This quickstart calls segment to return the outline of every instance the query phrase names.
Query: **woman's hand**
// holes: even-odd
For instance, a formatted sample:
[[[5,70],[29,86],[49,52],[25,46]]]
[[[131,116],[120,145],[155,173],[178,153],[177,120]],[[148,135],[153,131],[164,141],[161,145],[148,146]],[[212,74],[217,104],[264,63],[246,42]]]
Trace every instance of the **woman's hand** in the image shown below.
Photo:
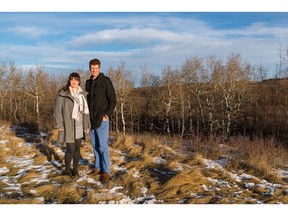
[[[60,132],[64,131],[64,128],[61,128],[57,130]]]

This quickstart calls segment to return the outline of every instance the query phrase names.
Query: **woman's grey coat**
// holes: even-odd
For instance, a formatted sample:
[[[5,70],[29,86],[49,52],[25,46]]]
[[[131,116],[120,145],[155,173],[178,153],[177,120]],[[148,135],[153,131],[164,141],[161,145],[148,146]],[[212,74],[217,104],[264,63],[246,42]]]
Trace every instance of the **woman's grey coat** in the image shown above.
[[[64,128],[64,131],[58,131],[58,143],[74,143],[75,141],[75,119],[72,118],[72,114],[74,103],[72,96],[69,90],[68,91],[60,90],[57,95],[54,108],[55,124],[56,122],[55,128],[58,129]],[[90,121],[89,114],[83,114],[83,126],[84,130],[89,129],[90,129]],[[86,140],[87,136],[85,136],[85,132],[83,130],[83,135]],[[85,97],[86,99],[86,94]]]

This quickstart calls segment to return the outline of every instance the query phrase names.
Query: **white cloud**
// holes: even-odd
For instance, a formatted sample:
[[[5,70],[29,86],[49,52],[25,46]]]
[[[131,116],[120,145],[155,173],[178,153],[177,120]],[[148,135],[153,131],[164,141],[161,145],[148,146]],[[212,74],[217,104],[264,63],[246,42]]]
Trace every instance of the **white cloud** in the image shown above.
[[[21,27],[13,28],[13,33],[33,37],[35,38],[35,46],[18,46],[11,44],[0,45],[0,59],[11,55],[15,59],[17,64],[25,60],[30,60],[28,64],[39,63],[53,67],[60,67],[75,68],[82,66],[87,68],[87,63],[90,59],[95,57],[99,58],[104,62],[103,69],[112,64],[118,64],[119,60],[124,61],[134,69],[141,66],[145,63],[154,71],[161,72],[161,68],[166,65],[170,64],[174,66],[179,66],[189,57],[198,55],[203,57],[213,55],[224,58],[233,52],[240,53],[244,59],[246,59],[253,64],[261,63],[272,65],[277,63],[277,49],[279,49],[279,39],[285,43],[288,39],[288,28],[275,25],[271,27],[264,23],[253,23],[248,26],[240,28],[233,27],[218,29],[211,27],[203,21],[188,17],[177,17],[172,14],[162,15],[158,17],[157,14],[129,14],[121,17],[121,14],[113,14],[111,18],[106,15],[95,16],[80,15],[76,13],[69,17],[62,14],[57,14],[50,18],[45,13],[45,19],[39,15],[40,20],[36,25],[46,27],[42,28],[25,25]],[[53,37],[54,41],[41,37],[57,32],[57,37]],[[40,25],[40,23],[46,21],[45,25]],[[41,43],[36,39],[41,38]],[[53,29],[53,31],[48,31],[48,29]]]
[[[130,43],[134,43],[139,44],[146,43],[157,40],[162,41],[181,41],[189,38],[191,35],[176,33],[170,31],[166,31],[149,28],[142,29],[134,28],[129,29],[110,29],[88,34],[73,38],[69,43],[70,44],[76,46],[83,46],[108,42],[115,42],[120,41]]]
[[[31,37],[35,38],[46,35],[50,34],[50,32],[46,29],[33,26],[19,26],[17,27],[8,29],[7,31],[14,33],[18,35]]]

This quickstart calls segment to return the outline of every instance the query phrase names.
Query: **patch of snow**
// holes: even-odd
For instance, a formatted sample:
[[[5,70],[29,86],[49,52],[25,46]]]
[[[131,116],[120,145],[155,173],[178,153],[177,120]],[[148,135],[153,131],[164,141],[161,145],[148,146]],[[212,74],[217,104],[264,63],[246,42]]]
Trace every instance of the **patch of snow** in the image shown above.
[[[44,197],[38,197],[34,199],[44,202],[45,201]]]
[[[126,171],[127,173],[127,168],[126,168],[123,166],[120,167],[115,165],[114,168],[114,170],[122,171]]]
[[[278,176],[280,176],[280,178],[285,178],[286,177],[287,179],[288,175],[288,170],[284,169],[279,169],[277,172]]]
[[[15,175],[15,179],[17,179],[23,177],[25,174],[26,176],[27,170],[28,169],[22,169],[18,170],[18,172],[16,176]]]
[[[229,172],[230,177],[235,181],[237,182],[241,182],[241,178],[237,175]]]
[[[15,167],[23,167],[31,165],[35,162],[33,161],[35,160],[31,159],[30,160],[26,158],[30,156],[21,157],[23,158],[18,158],[13,156],[9,156],[7,160],[7,162],[10,162],[15,163]]]
[[[121,156],[117,158],[120,160],[121,161],[125,161],[125,156]]]
[[[8,183],[9,181],[9,177],[7,176],[0,176],[0,181],[2,181],[4,183]]]
[[[255,185],[255,183],[251,182],[247,183],[245,183],[245,187],[248,188],[253,188]]]
[[[120,155],[123,155],[123,152],[117,149],[111,149],[111,151],[116,153]]]
[[[142,189],[141,187],[141,192],[145,197],[146,195],[146,191],[147,193],[148,189],[144,187]]]
[[[34,195],[35,194],[38,192],[35,190],[29,190],[29,193]]]
[[[203,184],[201,185],[204,191],[209,191],[209,190],[206,185]]]
[[[52,160],[51,163],[52,164],[57,167],[60,168],[62,167],[62,163],[60,163],[60,162],[56,160]]]
[[[132,201],[128,195],[127,197],[125,197],[121,199],[120,199],[118,203],[121,204],[133,204],[133,199]]]
[[[224,168],[226,166],[228,159],[224,157],[220,158],[222,159],[216,160],[216,164],[217,163]]]
[[[39,168],[44,166],[41,165],[33,165],[32,168],[35,169],[39,169]]]
[[[136,171],[131,175],[135,178],[140,178],[139,171]],[[134,170],[135,170],[135,169],[134,168]]]
[[[240,179],[243,180],[249,180],[254,179],[256,178],[252,175],[244,173],[243,172],[240,176]]]
[[[231,187],[227,181],[217,179],[213,179],[209,177],[207,179],[211,182],[215,184],[219,185],[223,187],[231,188]]]
[[[34,146],[34,143],[30,143],[26,142],[27,143],[23,143],[20,145],[30,147]]]
[[[87,176],[82,176],[82,177],[76,180],[76,182],[82,182],[87,181],[87,183],[92,184],[96,184],[98,187],[99,185],[100,187],[101,183],[92,178],[91,178]]]
[[[50,181],[48,179],[34,178],[29,181],[31,182],[36,182],[36,186],[37,185],[44,183],[48,183]]]
[[[136,200],[136,203],[147,204],[153,204],[157,202],[157,200],[156,200],[154,195],[150,195],[150,196],[141,197],[137,197],[134,201],[134,204]]]
[[[168,162],[166,160],[160,157],[155,157],[154,156],[153,161],[158,164],[162,164]]]
[[[109,190],[109,193],[116,193],[116,191],[124,188],[125,187],[119,186],[114,186],[113,188]]]
[[[176,167],[175,171],[184,171],[183,165],[179,163],[177,163],[177,169]]]
[[[217,168],[221,170],[223,170],[223,167],[216,161],[211,160],[203,158],[202,159],[202,160],[206,166],[206,168],[211,169],[217,169]]]
[[[43,173],[46,169],[46,167],[44,166],[40,166],[34,169],[37,171]]]
[[[4,190],[11,190],[22,191],[21,186],[20,184],[9,184],[9,186],[4,188]]]
[[[5,174],[5,173],[8,173],[10,170],[7,167],[2,167],[2,168],[0,168],[0,175]],[[1,178],[1,177],[0,177]],[[1,179],[0,180],[1,180]]]
[[[62,184],[57,182],[58,181],[51,181],[51,184],[54,186],[59,187],[57,186],[62,186]]]
[[[0,144],[2,144],[6,145],[10,142],[7,140],[0,140]]]

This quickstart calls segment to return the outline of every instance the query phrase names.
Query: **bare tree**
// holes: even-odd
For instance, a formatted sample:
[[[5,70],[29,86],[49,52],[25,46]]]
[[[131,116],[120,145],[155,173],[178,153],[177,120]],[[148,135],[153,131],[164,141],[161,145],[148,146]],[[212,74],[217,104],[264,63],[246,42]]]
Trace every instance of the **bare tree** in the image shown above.
[[[188,105],[190,112],[190,117],[189,115],[190,121],[190,133],[191,133],[193,113],[193,99],[195,98],[196,100],[196,106],[194,109],[196,109],[198,114],[196,115],[197,129],[197,133],[199,133],[200,129],[200,127],[204,127],[205,125],[205,119],[204,114],[202,96],[203,98],[203,86],[207,79],[207,72],[204,67],[203,62],[203,58],[197,57],[192,57],[194,58],[189,58],[187,59],[182,67],[182,73],[185,78],[185,79],[189,85],[189,94],[188,99],[189,97]]]
[[[208,74],[210,74],[210,78],[207,82],[207,87],[203,92],[205,105],[207,109],[208,113],[208,117],[209,129],[210,134],[213,134],[215,130],[216,130],[220,127],[219,122],[219,118],[217,118],[217,112],[218,104],[217,106],[219,88],[219,84],[220,78],[219,76],[221,71],[224,70],[223,62],[219,59],[214,56],[211,56],[206,59],[206,66]]]
[[[4,119],[5,114],[4,111],[4,105],[5,91],[4,86],[5,88],[5,74],[7,69],[6,68],[6,64],[3,62],[1,62],[0,71],[0,113],[1,119]]]
[[[142,106],[142,121],[144,125],[144,129],[150,131],[152,131],[154,126],[153,116],[155,115],[155,107],[157,103],[156,101],[158,101],[157,94],[158,92],[154,90],[159,87],[161,83],[160,75],[156,75],[150,72],[146,64],[141,69],[141,77],[140,81],[141,93],[141,98],[140,102]]]
[[[238,114],[240,113],[240,109],[243,108],[242,106],[247,98],[246,92],[249,87],[252,68],[250,64],[242,62],[241,56],[238,54],[231,54],[227,59],[224,71],[220,72],[221,78],[219,83],[221,91],[222,98],[223,114],[222,122],[223,132],[223,137],[226,142],[231,134],[231,127],[232,121],[236,119]]]
[[[19,107],[18,104],[17,92],[19,91],[20,85],[22,78],[22,71],[21,69],[17,69],[14,61],[13,60],[9,60],[8,62],[8,66],[3,66],[6,71],[6,76],[4,80],[2,93],[4,102],[6,105],[5,115],[4,119],[18,123],[19,119],[18,120],[17,112]]]
[[[176,74],[176,70],[173,70],[171,66],[169,65],[163,69],[162,74],[162,86],[164,91],[161,91],[161,100],[163,105],[164,113],[164,122],[163,131],[167,133],[167,134],[171,134],[171,128],[170,121],[172,124],[170,113],[172,110],[173,103],[175,102],[177,96],[176,95],[176,89],[177,83]]]
[[[117,69],[110,68],[108,72],[108,75],[111,79],[114,85],[118,102],[116,108],[120,110],[120,111],[116,111],[120,113],[122,126],[122,130],[125,135],[126,132],[126,123],[125,119],[126,119],[125,111],[125,107],[129,94],[132,90],[135,84],[134,78],[132,76],[132,71],[126,68],[125,63],[121,62]]]

